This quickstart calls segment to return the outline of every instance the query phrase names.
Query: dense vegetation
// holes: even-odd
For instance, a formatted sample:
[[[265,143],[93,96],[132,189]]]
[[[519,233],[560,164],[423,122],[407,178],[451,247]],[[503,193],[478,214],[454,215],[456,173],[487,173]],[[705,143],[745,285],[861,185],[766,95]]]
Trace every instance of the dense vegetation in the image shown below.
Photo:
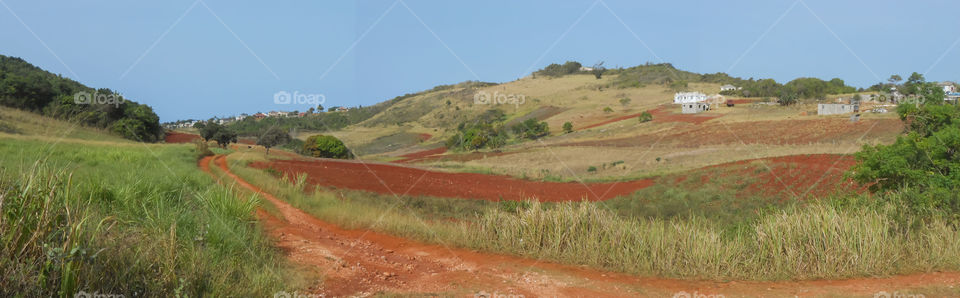
[[[303,153],[314,157],[331,158],[346,159],[353,158],[353,154],[341,140],[333,136],[323,135],[314,135],[307,138],[303,145]]]
[[[895,143],[888,145],[865,146],[857,155],[859,163],[850,174],[856,180],[869,186],[872,191],[882,194],[884,199],[894,197],[904,200],[912,210],[925,214],[941,212],[960,220],[960,172],[960,108],[954,105],[945,104],[942,90],[934,84],[924,82],[921,76],[913,92],[919,94],[912,100],[901,103],[897,110],[906,127],[906,135],[898,137]]]
[[[570,74],[579,73],[582,66],[581,63],[573,61],[568,61],[563,64],[551,64],[540,70],[534,72],[534,76],[539,75],[551,77],[558,77]]]
[[[0,105],[21,109],[79,123],[85,125],[109,130],[128,139],[146,142],[155,142],[163,139],[163,133],[158,117],[149,106],[137,103],[126,99],[121,95],[109,89],[94,89],[67,78],[43,70],[19,58],[0,55]]]

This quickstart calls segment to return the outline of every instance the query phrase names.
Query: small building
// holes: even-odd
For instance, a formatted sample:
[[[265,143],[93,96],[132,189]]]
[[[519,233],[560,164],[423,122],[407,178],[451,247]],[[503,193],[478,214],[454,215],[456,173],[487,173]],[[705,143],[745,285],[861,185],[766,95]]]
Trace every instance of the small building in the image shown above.
[[[818,105],[818,115],[828,115],[843,114],[859,112],[859,105],[853,104],[828,104],[822,103]]]
[[[260,112],[257,113],[252,116],[255,117],[257,119],[263,119],[267,117],[267,115],[262,113],[258,113]]]
[[[956,100],[960,99],[960,92],[953,92],[945,94],[945,98],[944,99],[948,101],[958,101]]]
[[[942,88],[944,93],[947,94],[952,93],[956,93],[957,91],[955,84],[952,82],[940,82],[939,84],[938,82],[938,86]]]
[[[579,69],[579,71],[584,72],[589,72],[594,70],[594,68],[592,67],[581,66]]]
[[[703,93],[699,92],[679,92],[675,94],[674,103],[677,104],[694,103],[706,100],[707,96]]]
[[[693,103],[685,103],[681,104],[683,114],[693,114],[702,112],[710,110],[710,105],[706,103],[702,102],[695,102]]]
[[[343,107],[337,107],[335,111],[338,112],[345,112],[349,111],[349,108]]]
[[[729,84],[725,84],[720,87],[720,91],[729,91],[738,90],[741,89],[736,86]]]

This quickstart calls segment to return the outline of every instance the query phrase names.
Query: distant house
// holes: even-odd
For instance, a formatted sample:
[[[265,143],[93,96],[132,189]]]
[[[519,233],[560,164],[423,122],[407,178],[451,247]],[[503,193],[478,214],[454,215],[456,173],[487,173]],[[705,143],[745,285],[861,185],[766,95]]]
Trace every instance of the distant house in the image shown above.
[[[260,112],[257,113],[252,116],[255,117],[257,119],[263,119],[267,117],[267,115],[262,113],[258,113]]]
[[[682,103],[682,114],[693,114],[702,112],[710,110],[710,105],[706,103],[700,102],[695,102],[693,103]]]
[[[953,93],[957,92],[956,85],[952,82],[941,82],[937,84],[939,85],[938,86],[942,88],[944,93],[946,94]]]
[[[349,108],[343,107],[337,107],[335,111],[338,112],[345,112],[349,111]]]
[[[591,67],[581,66],[579,69],[579,71],[586,72],[592,71],[595,69]]]
[[[859,112],[859,105],[853,104],[828,104],[822,103],[818,105],[818,115],[826,115],[845,114],[850,113]]]
[[[674,101],[675,104],[694,103],[706,100],[706,95],[700,92],[679,92],[675,94]]]
[[[720,87],[720,91],[731,91],[741,89],[736,86],[729,84],[725,84]]]
[[[307,113],[305,112],[300,112],[298,115],[298,117],[305,117]]]

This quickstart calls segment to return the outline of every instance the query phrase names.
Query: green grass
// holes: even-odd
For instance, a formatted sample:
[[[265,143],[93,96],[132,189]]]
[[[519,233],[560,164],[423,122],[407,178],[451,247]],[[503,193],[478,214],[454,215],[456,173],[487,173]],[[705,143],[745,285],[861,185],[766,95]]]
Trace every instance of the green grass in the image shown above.
[[[280,253],[262,233],[251,212],[259,202],[255,199],[235,196],[231,190],[218,185],[207,175],[198,170],[192,145],[148,145],[123,141],[107,145],[68,143],[53,144],[42,140],[3,139],[0,143],[0,204],[0,229],[3,240],[0,261],[0,296],[71,296],[78,291],[120,294],[128,296],[171,296],[180,294],[191,296],[267,296],[281,289],[299,286],[298,279]]]

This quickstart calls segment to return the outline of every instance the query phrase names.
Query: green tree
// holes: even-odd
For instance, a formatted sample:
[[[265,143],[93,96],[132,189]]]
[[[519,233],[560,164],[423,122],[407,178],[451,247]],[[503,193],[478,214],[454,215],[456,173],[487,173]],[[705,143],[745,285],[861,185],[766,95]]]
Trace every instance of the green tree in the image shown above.
[[[314,135],[307,138],[307,139],[304,143],[303,152],[314,157],[330,158],[345,159],[349,159],[353,157],[352,153],[341,140],[335,137],[326,135]]]
[[[901,76],[899,75],[894,74],[893,76],[892,74],[888,80],[889,83],[893,85],[897,85],[899,82],[903,80]]]
[[[563,131],[566,133],[571,133],[573,130],[573,126],[571,122],[565,122],[562,127]]]
[[[225,127],[215,122],[208,122],[200,131],[200,135],[207,141],[216,141],[220,147],[225,148],[229,143],[233,143],[237,142],[238,137],[236,132],[231,129]]]
[[[270,148],[276,146],[285,144],[292,139],[290,135],[286,132],[278,128],[273,128],[266,130],[258,139],[256,144],[262,146],[266,149],[266,153],[268,156]]]
[[[547,122],[539,122],[534,118],[530,118],[517,125],[512,128],[513,132],[520,137],[530,139],[536,139],[545,136],[549,134],[549,130]]]

